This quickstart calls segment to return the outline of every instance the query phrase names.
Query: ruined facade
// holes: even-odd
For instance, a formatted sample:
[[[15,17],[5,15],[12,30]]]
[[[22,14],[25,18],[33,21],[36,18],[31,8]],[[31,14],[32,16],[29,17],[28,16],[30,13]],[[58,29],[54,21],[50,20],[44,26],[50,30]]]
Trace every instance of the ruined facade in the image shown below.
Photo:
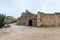
[[[17,19],[11,16],[6,16],[5,21],[8,25],[9,24],[13,23],[17,21]]]
[[[18,19],[17,24],[21,25],[32,26],[40,26],[38,27],[43,26],[60,26],[60,13],[49,14],[49,13],[38,12],[37,14],[34,14],[26,10],[27,11],[22,13],[22,14]]]
[[[33,14],[27,10],[25,11],[27,12],[23,12],[21,16],[19,17],[21,18],[18,18],[17,24],[21,25],[32,26],[36,26],[37,24],[36,20],[37,22],[37,17],[36,19],[37,15]]]

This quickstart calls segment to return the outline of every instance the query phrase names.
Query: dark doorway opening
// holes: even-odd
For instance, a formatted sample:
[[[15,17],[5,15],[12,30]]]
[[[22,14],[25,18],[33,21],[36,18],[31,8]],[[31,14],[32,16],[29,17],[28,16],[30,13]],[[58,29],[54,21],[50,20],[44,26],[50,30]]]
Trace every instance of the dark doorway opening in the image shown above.
[[[28,25],[31,26],[32,26],[32,20],[29,20]]]

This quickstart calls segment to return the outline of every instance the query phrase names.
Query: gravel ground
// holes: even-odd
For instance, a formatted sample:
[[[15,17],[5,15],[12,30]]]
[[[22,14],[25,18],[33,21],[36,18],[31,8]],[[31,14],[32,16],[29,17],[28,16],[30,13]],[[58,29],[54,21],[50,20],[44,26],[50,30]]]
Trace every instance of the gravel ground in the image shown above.
[[[9,24],[12,26],[8,28],[4,28],[0,29],[0,40],[60,40],[60,27],[50,27],[46,28],[42,27],[43,28],[30,27],[22,26],[18,26],[14,24]]]

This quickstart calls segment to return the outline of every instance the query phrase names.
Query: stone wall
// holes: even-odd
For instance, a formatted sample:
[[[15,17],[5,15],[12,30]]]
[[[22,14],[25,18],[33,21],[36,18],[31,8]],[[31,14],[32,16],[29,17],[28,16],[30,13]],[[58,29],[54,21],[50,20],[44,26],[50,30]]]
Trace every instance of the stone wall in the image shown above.
[[[17,19],[11,16],[6,16],[5,21],[7,24],[13,23],[17,21]]]
[[[28,20],[25,19],[18,19],[17,22],[18,25],[26,25],[26,21]]]
[[[55,13],[55,24],[56,26],[60,26],[60,13]]]
[[[37,17],[37,26],[60,26],[60,13],[48,14],[49,13],[38,12]]]
[[[41,26],[42,22],[42,18],[43,12],[38,12],[37,17],[37,26]]]
[[[27,10],[25,11],[27,12],[22,12],[22,15],[18,18],[17,23],[18,25],[22,25],[29,26],[29,20],[32,20],[32,26],[36,26],[37,25],[36,21],[37,23],[37,18],[35,14],[32,13]]]
[[[47,27],[52,26],[60,26],[60,13],[53,13],[55,14],[51,13],[48,13],[38,12],[38,14],[34,14],[30,12],[27,10],[25,11],[27,12],[22,12],[22,14],[19,18],[18,17],[17,24],[22,25],[30,26],[29,25],[29,20],[32,20],[32,26],[37,26],[41,27],[39,26],[43,27],[41,26],[47,26],[45,27],[49,26]]]

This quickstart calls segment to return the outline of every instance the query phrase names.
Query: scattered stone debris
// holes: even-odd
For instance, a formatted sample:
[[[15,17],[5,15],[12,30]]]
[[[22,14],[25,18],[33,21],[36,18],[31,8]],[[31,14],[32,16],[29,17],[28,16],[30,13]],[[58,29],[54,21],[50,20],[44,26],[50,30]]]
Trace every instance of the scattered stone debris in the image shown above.
[[[6,28],[11,27],[11,26],[7,24],[3,27]]]

